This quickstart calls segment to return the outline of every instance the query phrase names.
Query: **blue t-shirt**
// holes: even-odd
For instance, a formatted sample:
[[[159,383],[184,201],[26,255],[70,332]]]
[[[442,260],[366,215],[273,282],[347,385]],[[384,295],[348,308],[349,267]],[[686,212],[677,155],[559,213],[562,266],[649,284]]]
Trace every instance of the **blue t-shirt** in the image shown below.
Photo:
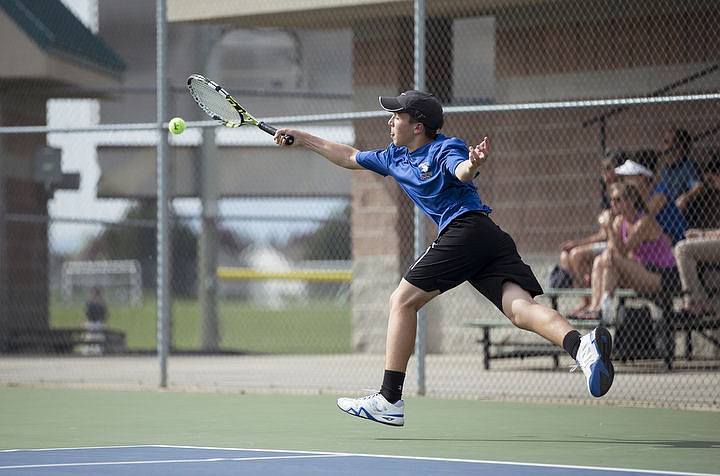
[[[680,240],[684,239],[684,234],[687,228],[687,223],[682,213],[671,198],[671,193],[667,186],[664,182],[660,182],[654,188],[651,194],[651,198],[657,194],[661,194],[665,196],[667,200],[667,204],[657,213],[656,220],[663,230],[670,238],[673,244]]]
[[[686,157],[684,157],[677,162],[668,165],[664,167],[661,173],[661,180],[667,186],[669,193],[668,200],[673,202],[680,196],[692,188],[701,181],[698,175],[695,162]]]
[[[411,153],[403,146],[398,147],[391,143],[385,150],[364,151],[357,153],[356,160],[360,165],[381,175],[393,177],[407,195],[438,227],[439,233],[456,217],[466,212],[479,210],[489,213],[493,210],[483,203],[479,196],[476,186],[471,182],[462,182],[454,174],[455,168],[468,158],[468,148],[462,140],[438,134],[436,139]]]

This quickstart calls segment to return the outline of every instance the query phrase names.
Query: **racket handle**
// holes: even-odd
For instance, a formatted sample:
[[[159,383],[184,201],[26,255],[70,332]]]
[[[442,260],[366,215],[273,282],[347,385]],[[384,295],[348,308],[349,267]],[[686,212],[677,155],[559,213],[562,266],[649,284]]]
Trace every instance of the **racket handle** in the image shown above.
[[[271,126],[264,122],[258,123],[258,127],[269,134],[274,136],[277,130],[277,129]],[[292,145],[294,142],[294,137],[291,135],[283,135],[285,145]]]

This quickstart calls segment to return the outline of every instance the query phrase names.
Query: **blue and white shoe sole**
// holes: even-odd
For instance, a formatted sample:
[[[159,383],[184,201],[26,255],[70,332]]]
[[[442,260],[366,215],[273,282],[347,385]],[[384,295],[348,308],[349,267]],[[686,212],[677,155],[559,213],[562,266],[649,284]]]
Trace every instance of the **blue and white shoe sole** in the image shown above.
[[[344,412],[350,415],[375,422],[395,427],[404,426],[404,414],[391,414],[383,415],[379,418],[374,416],[363,407],[361,407],[357,410],[350,408],[346,410],[338,405],[338,407]]]
[[[612,337],[608,330],[602,327],[599,327],[594,330],[594,344],[599,355],[600,359],[591,365],[591,374],[588,383],[589,390],[592,395],[599,398],[608,392],[612,385],[614,377],[614,368],[611,360],[612,348]]]

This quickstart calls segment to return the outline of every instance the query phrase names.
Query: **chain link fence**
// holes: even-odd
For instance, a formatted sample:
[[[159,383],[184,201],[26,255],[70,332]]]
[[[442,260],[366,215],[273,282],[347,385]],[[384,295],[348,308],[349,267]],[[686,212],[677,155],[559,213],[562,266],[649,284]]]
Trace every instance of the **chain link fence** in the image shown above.
[[[679,149],[695,165],[696,180],[666,202],[677,202],[684,223],[669,221],[664,231],[720,229],[720,38],[720,14],[714,1],[449,1],[329,2],[324,6],[301,2],[285,13],[259,5],[248,10],[232,2],[216,13],[201,11],[188,0],[168,0],[167,71],[168,117],[181,116],[189,123],[185,134],[169,137],[171,338],[170,385],[286,391],[343,392],[378,386],[382,373],[387,303],[391,292],[416,255],[413,206],[392,181],[366,172],[350,173],[300,149],[278,149],[261,130],[213,128],[185,92],[185,78],[198,71],[222,83],[252,114],[277,126],[293,125],[361,149],[384,148],[389,141],[385,114],[376,98],[413,88],[418,81],[416,6],[424,4],[422,82],[447,107],[443,132],[472,144],[490,136],[494,153],[476,181],[481,198],[493,208],[493,220],[514,236],[521,254],[546,286],[555,265],[568,269],[574,287],[537,298],[568,315],[585,302],[598,246],[581,240],[598,232],[598,215],[610,206],[607,170],[630,158],[652,172],[652,178],[632,178],[648,200]],[[0,92],[0,316],[1,383],[38,382],[152,386],[157,344],[157,142],[166,138],[156,127],[156,56],[155,5],[145,1],[64,0],[44,2],[0,2],[1,58],[8,64]],[[581,377],[567,373],[571,358],[549,349],[541,339],[503,324],[507,318],[465,284],[432,301],[424,310],[424,355],[411,359],[406,392],[465,398],[518,398],[590,401]],[[704,238],[711,250],[700,259],[700,281],[708,302],[664,290],[664,299],[614,296],[618,315],[650,315],[660,344],[618,360],[616,384],[603,402],[719,408],[718,239]],[[107,346],[87,329],[88,300],[98,290],[106,308]],[[701,321],[678,311],[688,304],[708,307]],[[489,332],[491,355],[518,357],[486,360],[483,340]],[[425,243],[437,232],[425,221]],[[680,200],[697,182],[704,185]]]

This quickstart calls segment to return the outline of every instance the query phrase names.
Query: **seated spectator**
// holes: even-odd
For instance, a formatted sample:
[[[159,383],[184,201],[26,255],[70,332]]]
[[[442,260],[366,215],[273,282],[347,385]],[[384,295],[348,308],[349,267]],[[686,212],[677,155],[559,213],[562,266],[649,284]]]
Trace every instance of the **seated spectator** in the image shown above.
[[[715,153],[707,164],[701,168],[701,173],[703,184],[703,188],[688,205],[685,212],[687,219],[689,228],[700,229],[709,229],[720,228],[720,153]]]
[[[699,267],[709,265],[720,265],[720,154],[715,153],[702,170],[704,189],[688,204],[687,215],[694,228],[686,231],[686,239],[678,243],[675,248],[675,253],[683,289],[686,293],[684,305],[684,309],[694,315],[698,316],[715,312],[706,292],[699,278]]]
[[[616,174],[620,177],[623,182],[635,186],[648,203],[649,213],[654,216],[673,244],[684,238],[684,233],[687,228],[687,224],[680,209],[676,205],[669,189],[663,181],[657,181],[654,173],[660,155],[655,150],[642,150],[632,154],[631,158],[615,170]]]
[[[647,203],[635,186],[620,183],[611,186],[612,219],[605,225],[608,241],[607,249],[594,260],[591,281],[592,294],[590,306],[585,310],[571,316],[586,319],[597,319],[601,317],[601,309],[607,300],[612,300],[615,289],[622,287],[629,288],[645,293],[658,293],[667,289],[674,289],[678,280],[673,251],[668,239],[653,216],[649,214]]]
[[[662,152],[664,160],[660,170],[661,180],[667,186],[669,193],[668,198],[684,213],[687,206],[704,187],[697,172],[697,164],[691,157],[693,138],[685,129],[677,129],[665,132]]]
[[[627,158],[626,153],[620,150],[610,150],[602,161],[600,182],[601,194],[601,211],[598,216],[598,232],[575,240],[568,240],[561,243],[559,265],[565,272],[571,276],[573,287],[589,287],[593,259],[605,249],[607,238],[602,223],[609,219],[609,213],[610,203],[608,191],[610,185],[619,181],[619,177],[615,173],[615,168],[623,164]],[[584,309],[591,303],[589,298],[583,298],[580,306],[577,311]]]
[[[679,242],[675,247],[675,255],[683,290],[687,293],[685,297],[684,309],[695,316],[699,316],[714,313],[715,310],[699,278],[698,267],[698,262],[720,264],[720,228],[709,230],[688,230],[686,239]],[[720,206],[720,202],[716,202],[715,207]]]

